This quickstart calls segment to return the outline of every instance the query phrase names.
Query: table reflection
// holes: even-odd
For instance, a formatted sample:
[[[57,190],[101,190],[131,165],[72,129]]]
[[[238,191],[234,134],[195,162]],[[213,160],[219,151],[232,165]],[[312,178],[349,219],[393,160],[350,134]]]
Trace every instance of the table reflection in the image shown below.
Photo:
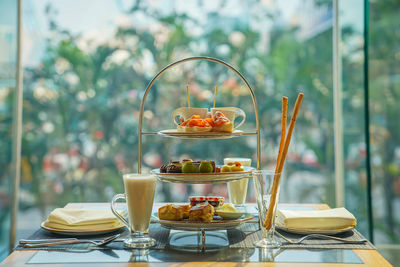
[[[130,262],[149,262],[149,258],[150,250],[148,249],[132,249],[131,251],[131,255],[129,261]]]

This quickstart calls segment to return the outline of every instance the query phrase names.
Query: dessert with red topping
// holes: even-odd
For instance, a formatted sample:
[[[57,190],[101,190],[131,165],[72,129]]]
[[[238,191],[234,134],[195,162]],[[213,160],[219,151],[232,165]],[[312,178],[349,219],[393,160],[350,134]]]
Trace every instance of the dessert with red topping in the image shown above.
[[[218,111],[216,111],[212,119],[212,131],[221,132],[225,132],[232,133],[233,131],[233,122],[230,121],[222,112]]]
[[[183,122],[179,125],[178,124],[177,130],[180,132],[208,132],[212,130],[212,126],[209,123],[209,122],[204,119],[201,118],[200,115],[193,115],[191,118]]]

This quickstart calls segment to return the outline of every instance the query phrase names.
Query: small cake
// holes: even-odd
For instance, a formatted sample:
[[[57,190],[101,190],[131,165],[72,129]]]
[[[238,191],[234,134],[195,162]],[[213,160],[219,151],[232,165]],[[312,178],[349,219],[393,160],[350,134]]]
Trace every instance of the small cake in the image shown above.
[[[182,167],[181,167],[174,165],[168,165],[167,168],[167,173],[182,173]]]
[[[214,207],[208,203],[203,203],[190,208],[190,212],[189,210],[189,221],[193,221],[210,222],[213,220],[214,212]]]
[[[170,161],[170,165],[174,165],[180,167],[182,167],[182,163],[179,161]]]
[[[183,122],[179,125],[177,127],[177,131],[182,132],[208,132],[212,130],[212,126],[206,121],[207,120],[201,119],[200,115],[193,115],[191,118]]]
[[[201,162],[199,161],[193,161],[193,165],[195,166],[196,170],[196,171],[194,172],[199,173],[199,169]]]
[[[196,168],[192,161],[187,161],[183,164],[182,169],[182,173],[194,173],[196,172]]]
[[[232,162],[227,164],[230,166],[231,166],[231,171],[234,172],[240,171],[244,171],[244,168],[243,168],[241,163],[236,161],[237,162]]]
[[[232,133],[233,131],[233,122],[230,121],[222,112],[218,111],[216,111],[212,119],[213,121],[212,131],[221,132],[225,132]]]
[[[212,172],[218,172],[216,170],[216,166],[215,162],[210,160],[211,161],[209,161],[212,166],[213,170]]]
[[[212,164],[208,161],[201,161],[201,163],[199,167],[199,172],[202,173],[209,173],[213,172],[213,168]]]
[[[167,169],[168,165],[163,164],[160,168],[160,173],[167,173]]]
[[[164,220],[169,220],[178,221],[183,219],[184,217],[184,209],[180,206],[172,204],[167,204],[167,205],[160,207],[158,211],[158,215],[159,219]]]
[[[183,219],[185,219],[189,218],[189,212],[192,206],[189,204],[185,205],[179,205],[182,210],[183,214]]]
[[[223,165],[220,169],[220,172],[231,172],[232,171],[231,166],[227,165]]]
[[[192,161],[192,159],[182,159],[181,163],[182,165],[182,166],[187,162]]]

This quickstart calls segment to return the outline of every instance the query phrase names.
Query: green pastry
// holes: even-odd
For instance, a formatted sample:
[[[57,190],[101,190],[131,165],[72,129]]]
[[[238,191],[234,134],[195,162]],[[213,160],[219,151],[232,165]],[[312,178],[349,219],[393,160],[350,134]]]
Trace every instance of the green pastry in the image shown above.
[[[196,172],[196,168],[193,163],[192,161],[187,161],[187,163],[186,161],[182,167],[182,173],[194,173]]]
[[[202,173],[209,173],[213,172],[213,168],[211,163],[208,161],[201,161],[200,167],[199,168],[199,172]]]

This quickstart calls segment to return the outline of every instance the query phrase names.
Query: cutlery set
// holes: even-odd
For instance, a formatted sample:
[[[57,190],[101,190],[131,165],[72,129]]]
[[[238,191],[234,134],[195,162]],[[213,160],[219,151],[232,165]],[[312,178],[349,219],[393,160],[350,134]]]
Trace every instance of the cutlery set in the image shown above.
[[[90,243],[96,246],[103,246],[117,239],[122,234],[118,234],[114,235],[98,241],[85,239],[70,238],[58,239],[41,239],[33,240],[23,239],[18,242],[24,247],[29,248],[33,248],[46,246],[61,245],[69,244],[86,243]]]
[[[350,240],[333,236],[320,234],[309,234],[297,239],[290,239],[286,237],[277,231],[275,231],[275,234],[283,239],[287,242],[291,244],[299,244],[308,239],[316,238],[321,239],[326,239],[335,240],[343,243],[350,244],[362,244],[366,242],[368,240],[366,239],[354,240]]]

